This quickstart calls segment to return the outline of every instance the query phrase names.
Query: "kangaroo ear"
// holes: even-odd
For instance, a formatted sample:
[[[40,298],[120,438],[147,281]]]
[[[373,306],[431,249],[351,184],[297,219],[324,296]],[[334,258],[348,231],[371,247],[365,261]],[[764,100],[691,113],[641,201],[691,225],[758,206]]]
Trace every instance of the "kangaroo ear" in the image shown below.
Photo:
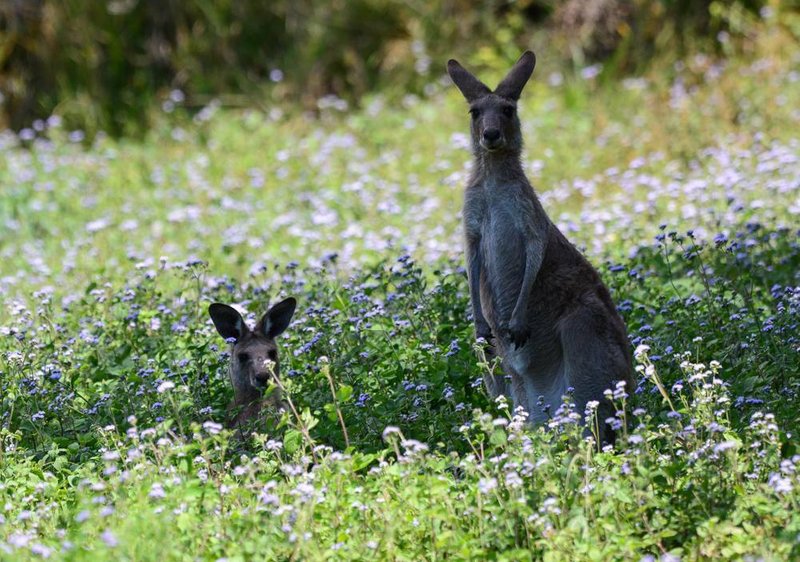
[[[257,329],[261,330],[264,335],[269,338],[274,338],[284,332],[288,326],[294,313],[297,304],[296,299],[290,297],[273,306],[269,310],[262,318],[259,322]]]
[[[248,329],[240,313],[230,306],[220,303],[214,303],[209,306],[209,314],[219,334],[226,339],[233,338],[238,341],[247,331]]]
[[[516,101],[518,100],[524,87],[531,75],[535,67],[536,61],[536,57],[532,51],[526,51],[497,87],[494,93],[499,96],[507,98]]]
[[[447,64],[448,73],[454,83],[459,89],[469,103],[492,92],[489,88],[455,60],[451,59]]]

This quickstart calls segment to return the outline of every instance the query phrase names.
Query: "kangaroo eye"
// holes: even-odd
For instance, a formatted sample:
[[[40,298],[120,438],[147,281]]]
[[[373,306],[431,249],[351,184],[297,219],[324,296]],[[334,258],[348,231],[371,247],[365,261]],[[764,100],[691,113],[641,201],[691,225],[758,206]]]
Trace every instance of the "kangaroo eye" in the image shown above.
[[[250,356],[248,353],[242,352],[243,353],[239,353],[237,357],[240,362],[245,363],[249,361],[250,360]]]
[[[507,117],[511,118],[514,114],[514,108],[509,106],[507,106],[503,108],[503,114]]]
[[[481,113],[480,109],[476,108],[470,108],[469,112],[474,120],[475,119],[479,118]]]

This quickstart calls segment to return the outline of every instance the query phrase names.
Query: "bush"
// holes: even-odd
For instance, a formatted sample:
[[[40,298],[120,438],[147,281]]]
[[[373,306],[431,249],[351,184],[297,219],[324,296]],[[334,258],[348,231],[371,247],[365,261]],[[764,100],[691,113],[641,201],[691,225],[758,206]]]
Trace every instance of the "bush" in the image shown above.
[[[670,50],[697,37],[715,36],[719,30],[733,28],[726,17],[733,9],[753,14],[765,4],[762,0],[741,1],[726,9],[718,2],[592,0],[562,4],[548,0],[527,0],[510,4],[497,0],[481,4],[452,0],[402,2],[398,0],[275,1],[241,0],[140,1],[136,0],[16,0],[0,6],[0,21],[4,47],[0,55],[0,87],[3,121],[16,131],[56,112],[70,128],[84,129],[91,136],[100,130],[114,135],[145,133],[152,110],[162,104],[169,112],[177,104],[196,109],[219,97],[225,105],[264,107],[284,100],[304,109],[315,109],[319,98],[330,94],[354,103],[366,93],[385,87],[399,95],[419,93],[442,73],[442,61],[459,53],[482,64],[507,63],[532,45],[541,29],[556,29],[547,43],[561,52],[547,54],[550,59],[566,58],[580,65],[612,55],[619,69],[630,69],[650,59],[660,48]]]

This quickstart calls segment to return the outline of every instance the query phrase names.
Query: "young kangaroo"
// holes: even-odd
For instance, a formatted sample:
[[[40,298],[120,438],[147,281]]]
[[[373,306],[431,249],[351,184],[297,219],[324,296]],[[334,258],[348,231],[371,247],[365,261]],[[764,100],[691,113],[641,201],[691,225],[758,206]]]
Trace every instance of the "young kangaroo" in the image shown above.
[[[209,306],[209,314],[219,334],[228,340],[232,340],[231,349],[231,360],[229,372],[234,391],[234,399],[228,408],[229,414],[236,410],[239,412],[230,420],[229,427],[235,427],[257,417],[264,408],[270,407],[276,410],[283,406],[280,394],[277,390],[266,397],[261,396],[273,377],[278,378],[280,366],[275,338],[286,330],[296,309],[296,299],[288,298],[271,307],[259,321],[253,331],[248,328],[239,312],[227,305],[215,302]]]
[[[612,442],[615,434],[603,421],[614,414],[613,406],[604,398],[604,391],[615,386],[616,381],[626,381],[628,393],[633,389],[631,359],[625,326],[597,272],[549,219],[527,179],[520,162],[522,138],[516,103],[535,66],[535,55],[528,50],[493,91],[454,60],[448,61],[448,74],[469,103],[474,167],[466,188],[463,212],[467,269],[476,334],[494,345],[511,380],[509,385],[503,376],[485,377],[490,395],[510,394],[515,406],[523,406],[534,422],[542,422],[558,409],[568,388],[573,388],[574,402],[582,416],[588,401],[599,401],[598,416],[601,442]]]

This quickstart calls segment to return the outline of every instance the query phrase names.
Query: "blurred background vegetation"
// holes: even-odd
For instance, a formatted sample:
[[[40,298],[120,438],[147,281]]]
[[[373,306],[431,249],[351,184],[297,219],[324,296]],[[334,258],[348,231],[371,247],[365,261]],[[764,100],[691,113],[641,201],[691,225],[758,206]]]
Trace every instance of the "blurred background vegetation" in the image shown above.
[[[399,98],[408,93],[423,94],[443,75],[444,61],[454,55],[479,68],[504,65],[515,59],[523,48],[533,47],[563,67],[577,69],[602,61],[602,78],[641,72],[659,58],[675,61],[687,52],[745,49],[754,22],[772,18],[775,29],[800,38],[799,0],[491,0],[479,3],[459,0],[0,0],[0,125],[19,130],[56,114],[68,128],[85,130],[89,139],[99,130],[114,135],[138,135],[146,131],[154,114],[177,107],[190,112],[211,104],[267,108],[276,104],[314,111],[322,100],[353,105],[374,90]]]

